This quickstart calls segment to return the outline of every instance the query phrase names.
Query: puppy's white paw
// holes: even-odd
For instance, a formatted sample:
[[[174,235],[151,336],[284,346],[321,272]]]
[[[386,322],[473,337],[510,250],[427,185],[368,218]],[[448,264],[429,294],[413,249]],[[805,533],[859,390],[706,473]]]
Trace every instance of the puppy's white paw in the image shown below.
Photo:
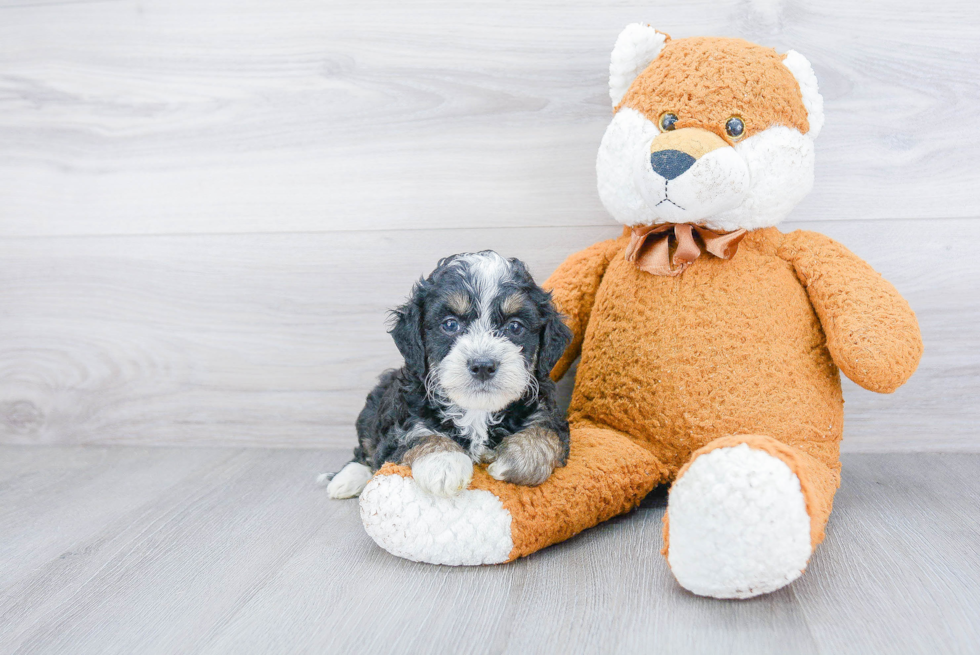
[[[504,439],[498,450],[495,461],[486,469],[490,476],[498,480],[528,486],[537,486],[546,481],[560,461],[561,441],[556,433],[547,429],[533,428],[512,435]]]
[[[511,472],[512,468],[508,462],[502,458],[498,458],[487,467],[487,473],[496,480],[503,481],[507,481],[507,475]]]
[[[357,462],[350,462],[339,472],[330,479],[326,489],[330,498],[337,499],[351,498],[359,495],[373,475],[370,468]],[[320,485],[328,479],[328,474],[321,474],[316,480]]]
[[[536,486],[541,484],[549,478],[554,469],[553,463],[546,461],[527,462],[511,456],[499,458],[488,466],[487,471],[490,476],[497,480],[527,486]]]
[[[446,451],[440,451],[419,457],[411,465],[413,477],[420,488],[434,495],[447,497],[455,495],[468,487],[471,481],[473,473],[473,464],[469,456],[462,452]]]

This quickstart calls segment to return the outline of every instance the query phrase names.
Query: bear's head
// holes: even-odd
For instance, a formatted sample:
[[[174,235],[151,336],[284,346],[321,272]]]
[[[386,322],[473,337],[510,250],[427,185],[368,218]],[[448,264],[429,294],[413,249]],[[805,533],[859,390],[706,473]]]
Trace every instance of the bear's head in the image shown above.
[[[597,160],[598,187],[602,202],[615,219],[630,227],[669,223],[694,223],[716,230],[753,229],[777,225],[812,188],[814,160],[813,142],[823,124],[823,104],[810,63],[794,50],[783,55],[740,39],[714,38],[672,39],[647,25],[629,25],[618,38],[611,57],[609,86],[615,115],[602,140]]]

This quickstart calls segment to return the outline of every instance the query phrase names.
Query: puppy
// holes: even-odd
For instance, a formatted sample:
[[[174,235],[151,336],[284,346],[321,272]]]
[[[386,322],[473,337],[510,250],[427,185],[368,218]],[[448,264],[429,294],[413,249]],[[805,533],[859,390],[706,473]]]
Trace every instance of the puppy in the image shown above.
[[[506,259],[492,251],[459,254],[440,261],[434,273],[416,283],[408,302],[393,312],[391,334],[406,363],[402,368],[384,372],[377,387],[370,393],[356,423],[359,444],[352,460],[338,474],[319,476],[332,499],[358,496],[374,473],[386,461],[411,466],[415,482],[424,490],[439,496],[452,496],[469,486],[475,463],[489,463],[488,472],[495,479],[531,486],[543,483],[557,466],[565,466],[569,449],[569,427],[556,401],[556,388],[548,375],[573,336],[552,304],[548,293],[535,284],[525,265],[517,259]]]

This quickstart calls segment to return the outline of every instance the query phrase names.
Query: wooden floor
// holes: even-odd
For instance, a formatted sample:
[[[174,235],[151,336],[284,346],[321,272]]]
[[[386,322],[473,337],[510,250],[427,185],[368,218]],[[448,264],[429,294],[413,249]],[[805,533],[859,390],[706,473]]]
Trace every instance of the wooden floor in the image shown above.
[[[521,561],[498,567],[454,568],[417,564],[392,557],[374,545],[360,527],[356,501],[331,501],[313,482],[316,473],[342,464],[344,451],[106,447],[6,447],[0,447],[0,653],[532,653],[536,652],[873,653],[980,653],[980,454],[851,454],[844,457],[844,476],[828,535],[802,579],[775,594],[747,601],[715,601],[690,595],[677,586],[659,553],[665,497],[656,493],[638,510]]]

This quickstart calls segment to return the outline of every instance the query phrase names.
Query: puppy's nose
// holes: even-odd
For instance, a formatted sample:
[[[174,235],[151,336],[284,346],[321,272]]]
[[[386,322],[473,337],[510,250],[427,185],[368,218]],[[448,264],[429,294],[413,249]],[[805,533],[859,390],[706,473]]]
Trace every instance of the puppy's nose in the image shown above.
[[[472,359],[468,361],[468,367],[471,375],[480,381],[485,381],[490,379],[495,373],[499,362],[489,359]]]
[[[679,176],[688,170],[696,161],[695,157],[679,150],[670,149],[666,150],[659,150],[652,153],[650,158],[652,169],[667,180],[672,180]]]

